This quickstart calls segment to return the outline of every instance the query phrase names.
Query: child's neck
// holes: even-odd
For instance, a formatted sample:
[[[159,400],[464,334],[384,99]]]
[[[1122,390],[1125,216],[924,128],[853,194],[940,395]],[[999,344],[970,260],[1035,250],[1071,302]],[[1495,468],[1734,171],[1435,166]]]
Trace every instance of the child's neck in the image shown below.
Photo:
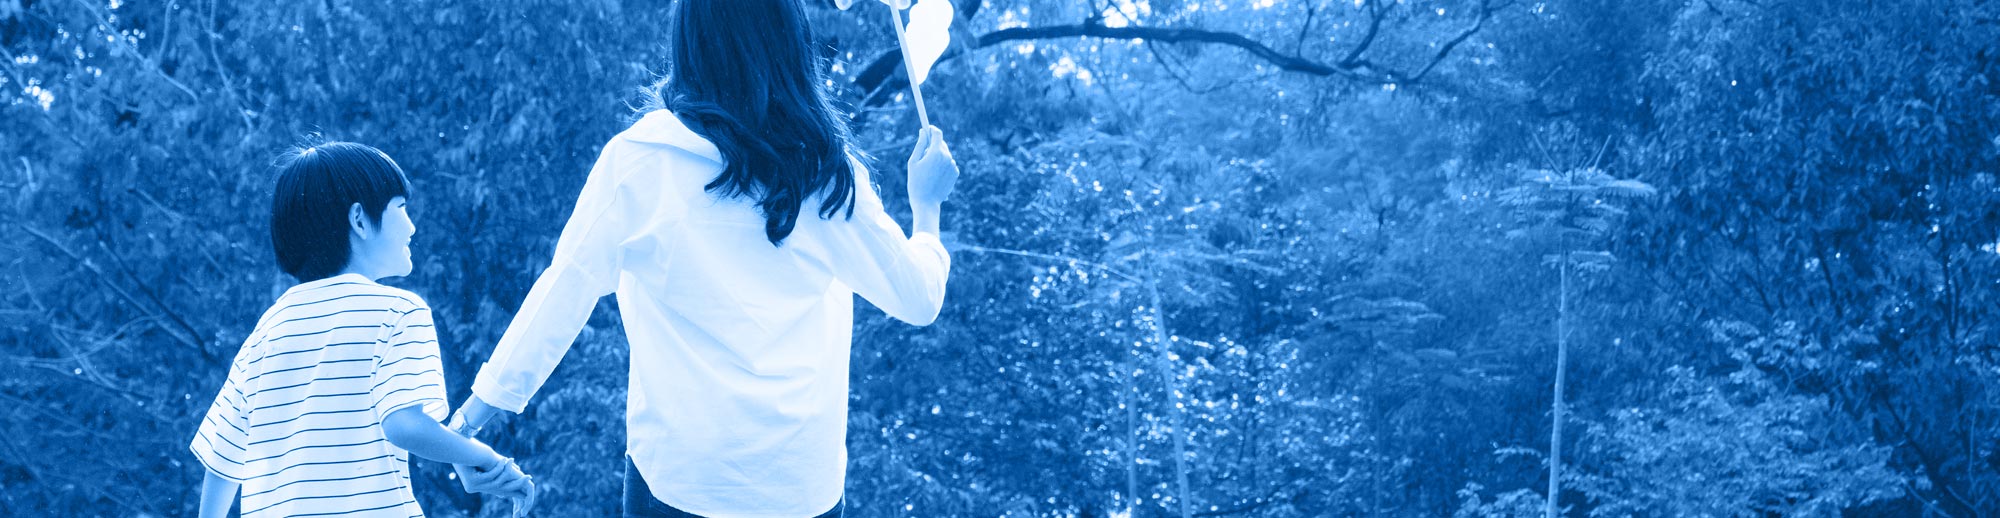
[[[378,274],[379,270],[371,265],[357,258],[350,258],[348,266],[335,275],[342,275],[353,274],[362,276],[372,282],[376,282],[385,277]]]

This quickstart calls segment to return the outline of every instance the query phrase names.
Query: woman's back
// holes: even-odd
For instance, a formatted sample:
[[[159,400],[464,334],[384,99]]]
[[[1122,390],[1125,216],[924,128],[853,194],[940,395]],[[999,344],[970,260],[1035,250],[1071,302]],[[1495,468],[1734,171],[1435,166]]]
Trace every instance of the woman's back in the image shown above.
[[[628,416],[628,451],[656,497],[678,509],[704,515],[755,514],[815,515],[838,501],[844,481],[847,382],[853,294],[859,294],[893,316],[919,325],[933,321],[942,303],[950,257],[933,233],[907,237],[885,210],[857,162],[853,217],[818,218],[818,197],[807,197],[791,235],[775,246],[767,237],[765,218],[747,197],[722,195],[703,187],[724,168],[716,148],[667,111],[650,113],[607,144],[562,235],[554,260],[474,386],[479,393],[531,394],[545,376],[522,377],[488,372],[547,372],[562,353],[523,345],[566,343],[573,338],[532,331],[570,329],[588,315],[589,305],[577,302],[616,291],[632,353]]]

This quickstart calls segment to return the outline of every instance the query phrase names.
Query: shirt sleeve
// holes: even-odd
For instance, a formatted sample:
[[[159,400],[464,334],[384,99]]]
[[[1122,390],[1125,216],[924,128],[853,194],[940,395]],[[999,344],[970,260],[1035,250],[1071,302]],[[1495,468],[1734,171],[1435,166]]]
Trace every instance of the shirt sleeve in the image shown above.
[[[950,255],[936,235],[923,231],[907,237],[900,225],[886,213],[883,203],[874,189],[866,167],[850,157],[851,167],[857,176],[853,218],[835,223],[832,239],[838,255],[833,261],[835,276],[859,295],[894,318],[916,325],[927,325],[935,320],[942,308],[950,266]]]
[[[448,411],[438,343],[430,307],[420,305],[401,315],[376,342],[370,394],[377,419],[382,419],[396,411],[416,405],[434,420],[445,420]]]
[[[249,476],[247,467],[242,461],[248,458],[244,445],[249,442],[247,430],[250,424],[246,410],[248,406],[241,386],[245,376],[243,352],[250,349],[246,344],[232,364],[224,383],[204,417],[190,446],[191,451],[208,470],[226,479],[239,483]]]
[[[615,291],[622,267],[623,246],[636,222],[642,221],[662,203],[678,203],[674,200],[653,199],[640,204],[620,181],[624,170],[646,164],[655,155],[623,152],[617,140],[607,145],[590,172],[574,209],[560,235],[550,266],[542,272],[474,382],[473,392],[489,405],[518,413],[524,411],[529,399],[537,392],[562,359],[589,318],[598,299]]]

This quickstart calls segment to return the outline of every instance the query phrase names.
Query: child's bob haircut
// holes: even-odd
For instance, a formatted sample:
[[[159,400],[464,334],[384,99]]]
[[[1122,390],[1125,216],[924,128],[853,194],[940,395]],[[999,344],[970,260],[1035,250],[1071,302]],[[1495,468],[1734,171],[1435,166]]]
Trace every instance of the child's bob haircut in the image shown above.
[[[410,185],[402,169],[384,153],[370,146],[347,142],[331,142],[292,149],[278,160],[276,166],[279,172],[271,210],[271,241],[280,269],[303,283],[328,278],[345,269],[351,255],[348,222],[349,208],[358,203],[371,223],[380,224],[382,214],[391,200],[397,196],[408,197]]]

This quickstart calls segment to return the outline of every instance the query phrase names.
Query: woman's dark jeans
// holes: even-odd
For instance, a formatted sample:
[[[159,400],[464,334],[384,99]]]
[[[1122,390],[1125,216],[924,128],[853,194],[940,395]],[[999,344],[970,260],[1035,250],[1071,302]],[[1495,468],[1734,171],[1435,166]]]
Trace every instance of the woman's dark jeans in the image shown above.
[[[652,495],[649,487],[637,470],[632,460],[628,456],[625,471],[623,516],[627,518],[700,518],[699,516],[676,509],[660,501]],[[830,510],[815,518],[842,518],[844,513],[844,498]]]

